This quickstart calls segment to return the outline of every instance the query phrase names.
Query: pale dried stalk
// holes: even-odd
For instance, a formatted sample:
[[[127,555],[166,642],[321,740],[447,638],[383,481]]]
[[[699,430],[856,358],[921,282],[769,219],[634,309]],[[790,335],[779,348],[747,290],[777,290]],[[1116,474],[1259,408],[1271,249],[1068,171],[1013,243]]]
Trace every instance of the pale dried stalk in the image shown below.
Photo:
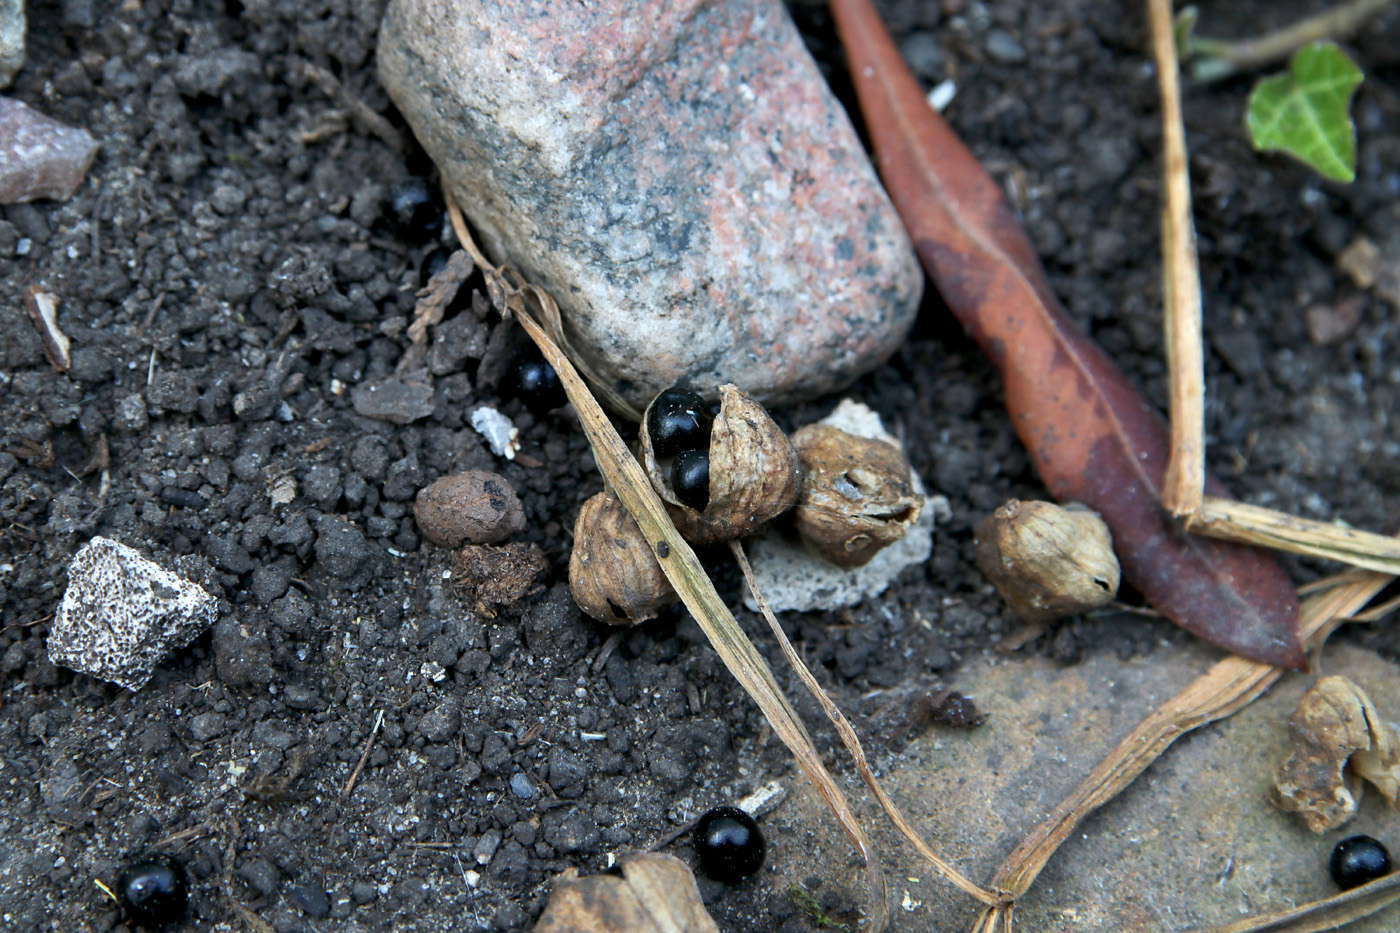
[[[1232,500],[1206,496],[1199,512],[1186,518],[1186,527],[1190,531],[1239,542],[1265,546],[1300,554],[1324,558],[1383,573],[1400,574],[1400,538],[1349,528],[1334,523],[1311,520]]]
[[[1378,880],[1331,897],[1286,910],[1250,918],[1229,925],[1195,929],[1189,933],[1312,933],[1335,929],[1369,915],[1400,900],[1400,873],[1393,873]]]
[[[883,870],[872,845],[841,790],[825,768],[798,715],[785,698],[768,667],[723,602],[690,545],[680,535],[638,463],[597,402],[568,357],[531,313],[551,314],[552,297],[539,288],[507,282],[472,243],[459,210],[449,202],[449,213],[460,240],[485,272],[493,298],[521,324],[558,375],[586,433],[597,464],[610,487],[641,528],[667,576],[729,670],[759,706],[776,734],[782,739],[865,861],[867,885],[865,929],[878,933],[888,925],[888,901]]]
[[[1353,0],[1283,28],[1251,39],[1239,40],[1225,40],[1196,36],[1191,43],[1193,77],[1202,81],[1213,81],[1286,59],[1305,44],[1322,39],[1344,40],[1359,30],[1364,23],[1381,12],[1396,0]]]
[[[1161,216],[1165,337],[1170,383],[1171,454],[1162,491],[1162,505],[1177,518],[1194,513],[1199,508],[1205,477],[1203,411],[1204,389],[1202,337],[1202,306],[1177,61],[1170,0],[1148,0],[1153,46],[1162,104],[1165,204]]]
[[[835,726],[840,737],[853,759],[860,776],[891,820],[905,837],[939,874],[962,890],[989,907],[1009,902],[1006,896],[985,889],[970,880],[937,854],[918,833],[880,785],[869,765],[858,736],[842,712],[817,681],[790,642],[758,587],[750,564],[739,541],[728,542],[747,584],[789,664]]]
[[[1087,816],[1121,792],[1181,735],[1234,713],[1259,697],[1286,672],[1282,669],[1232,656],[1219,662],[1176,696],[1149,714],[1009,856],[995,874],[991,886],[1019,897],[1026,892],[1055,851]],[[1365,578],[1311,598],[1303,605],[1301,623],[1305,643],[1311,648],[1321,644],[1335,627],[1364,605],[1392,579],[1384,574],[1368,574]],[[998,928],[987,925],[997,918],[1010,918],[1009,906],[986,912],[975,929],[983,932]]]
[[[1176,50],[1170,0],[1147,0],[1162,106],[1165,203],[1162,211],[1164,314],[1171,401],[1171,451],[1162,492],[1162,505],[1193,533],[1333,560],[1384,573],[1400,573],[1400,540],[1315,521],[1204,494],[1203,353],[1199,267],[1192,216],[1189,177],[1181,109]]]

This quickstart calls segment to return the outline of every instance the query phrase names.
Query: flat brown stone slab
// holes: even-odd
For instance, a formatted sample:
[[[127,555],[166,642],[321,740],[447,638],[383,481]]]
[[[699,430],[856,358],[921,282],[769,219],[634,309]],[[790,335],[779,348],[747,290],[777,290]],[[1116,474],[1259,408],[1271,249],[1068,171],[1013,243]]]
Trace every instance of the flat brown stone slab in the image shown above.
[[[392,0],[380,29],[380,77],[495,258],[513,264],[559,300],[574,348],[639,409],[660,389],[678,383],[709,393],[729,381],[771,404],[834,391],[885,360],[902,341],[917,309],[923,281],[905,233],[844,113],[827,88],[780,3],[772,0],[542,2],[458,0]]]

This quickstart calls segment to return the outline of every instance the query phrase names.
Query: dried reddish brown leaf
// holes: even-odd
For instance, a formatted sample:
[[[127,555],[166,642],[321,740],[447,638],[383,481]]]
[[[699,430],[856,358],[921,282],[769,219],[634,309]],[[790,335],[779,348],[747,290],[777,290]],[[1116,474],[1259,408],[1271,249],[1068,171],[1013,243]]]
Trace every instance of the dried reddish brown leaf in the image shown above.
[[[950,308],[992,360],[1004,382],[1008,409],[1048,488],[1058,499],[1081,501],[1100,513],[1110,526],[1126,578],[1164,614],[1199,637],[1252,659],[1298,669],[1306,665],[1299,632],[1297,595],[1285,574],[1266,551],[1184,533],[1160,506],[1160,489],[1170,452],[1166,428],[1104,351],[1073,324],[1049,288],[1037,255],[993,180],[927,102],[868,0],[833,0],[832,7],[884,181],[913,239],[922,262]],[[1223,495],[1221,484],[1208,477],[1207,493]]]

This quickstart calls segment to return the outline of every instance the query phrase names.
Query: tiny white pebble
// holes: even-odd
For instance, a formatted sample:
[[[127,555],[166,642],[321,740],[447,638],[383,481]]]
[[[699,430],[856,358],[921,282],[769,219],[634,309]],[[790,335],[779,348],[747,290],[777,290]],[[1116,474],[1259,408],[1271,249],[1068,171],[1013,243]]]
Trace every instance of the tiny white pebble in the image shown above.
[[[471,420],[472,427],[485,438],[494,453],[512,461],[520,448],[518,430],[509,418],[492,407],[484,406],[472,411]]]

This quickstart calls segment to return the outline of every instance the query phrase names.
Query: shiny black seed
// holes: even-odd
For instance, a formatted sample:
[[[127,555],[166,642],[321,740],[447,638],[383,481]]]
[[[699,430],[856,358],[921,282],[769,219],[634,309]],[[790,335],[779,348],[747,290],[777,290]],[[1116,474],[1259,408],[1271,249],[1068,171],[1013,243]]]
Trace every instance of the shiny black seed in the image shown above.
[[[671,486],[677,498],[684,504],[698,511],[703,511],[708,504],[709,496],[709,452],[703,450],[685,450],[675,456],[672,462],[671,473]]]
[[[513,391],[531,411],[541,412],[550,411],[563,405],[567,398],[557,373],[551,365],[537,354],[530,354],[516,364],[513,371]]]
[[[173,858],[163,855],[153,855],[131,865],[122,872],[118,880],[118,895],[130,921],[138,926],[157,927],[173,923],[181,919],[185,912],[188,898],[188,883],[184,867]]]
[[[1333,851],[1329,865],[1332,878],[1342,889],[1347,890],[1366,884],[1389,873],[1391,869],[1390,856],[1385,846],[1374,838],[1363,835],[1355,835],[1342,840]]]
[[[647,416],[647,425],[656,458],[668,458],[686,450],[707,449],[709,444],[710,420],[703,400],[696,393],[672,388],[665,390],[655,399]]]
[[[740,808],[726,806],[710,810],[701,817],[694,831],[696,847],[702,869],[710,878],[727,883],[734,883],[757,872],[764,861],[766,846],[763,836],[754,818]]]
[[[390,190],[385,209],[386,219],[398,235],[413,242],[425,243],[438,236],[443,227],[444,206],[429,186],[425,179],[414,177]]]
[[[446,247],[440,246],[433,249],[424,259],[420,268],[420,287],[426,286],[430,279],[439,272],[446,268],[453,251]]]

